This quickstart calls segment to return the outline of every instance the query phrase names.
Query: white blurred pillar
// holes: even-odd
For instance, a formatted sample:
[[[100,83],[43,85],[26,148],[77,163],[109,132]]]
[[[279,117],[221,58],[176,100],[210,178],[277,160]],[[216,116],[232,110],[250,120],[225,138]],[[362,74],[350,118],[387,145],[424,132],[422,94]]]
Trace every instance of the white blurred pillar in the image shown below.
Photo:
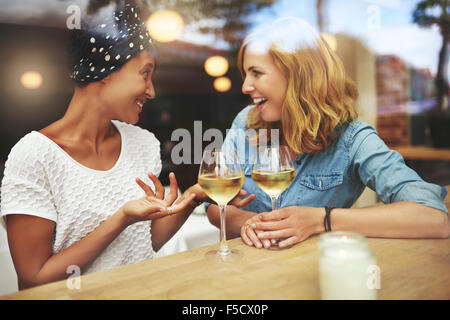
[[[375,129],[377,124],[377,105],[376,82],[376,63],[375,54],[363,45],[360,40],[351,37],[343,34],[336,34],[337,47],[336,52],[342,60],[344,64],[347,73],[355,83],[358,90],[359,96],[357,102],[359,117],[358,119],[373,126]],[[363,207],[372,205],[377,202],[377,198],[376,193],[366,187],[363,193],[354,205],[356,207]]]

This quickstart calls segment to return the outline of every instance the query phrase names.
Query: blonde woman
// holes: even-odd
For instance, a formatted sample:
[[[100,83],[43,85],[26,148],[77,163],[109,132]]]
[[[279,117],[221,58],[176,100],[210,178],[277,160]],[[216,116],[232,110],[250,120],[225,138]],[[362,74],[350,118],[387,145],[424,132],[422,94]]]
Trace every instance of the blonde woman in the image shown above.
[[[409,238],[448,238],[450,231],[448,213],[443,201],[447,192],[443,187],[425,182],[412,170],[406,166],[401,156],[388,148],[378,136],[374,128],[358,120],[355,104],[357,90],[345,73],[342,62],[321,37],[308,23],[296,18],[284,18],[257,30],[248,36],[242,44],[238,57],[238,63],[243,79],[242,92],[250,96],[254,103],[240,112],[233,122],[231,134],[227,136],[225,143],[234,144],[243,163],[246,179],[244,189],[250,194],[256,194],[256,199],[245,207],[239,208],[231,206],[227,209],[227,230],[230,235],[241,236],[244,243],[258,248],[269,247],[278,243],[279,248],[290,246],[322,232],[344,230],[358,232],[370,237]],[[255,183],[250,176],[252,163],[249,144],[251,140],[242,139],[235,132],[239,130],[280,128],[280,144],[288,146],[294,160],[296,176],[290,187],[281,194],[278,201],[279,210],[271,211],[271,200]],[[386,205],[377,207],[351,208],[366,186],[371,188]],[[208,217],[213,224],[219,225],[217,206],[211,204],[208,208]]]

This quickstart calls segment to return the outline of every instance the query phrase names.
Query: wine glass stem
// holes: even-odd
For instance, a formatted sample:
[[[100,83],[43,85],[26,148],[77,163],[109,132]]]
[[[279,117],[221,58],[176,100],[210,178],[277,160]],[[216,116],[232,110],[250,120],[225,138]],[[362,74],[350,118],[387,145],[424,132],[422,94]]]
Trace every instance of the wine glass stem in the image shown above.
[[[278,197],[271,197],[272,208],[272,212],[273,211],[277,209],[277,201]]]
[[[219,248],[218,254],[223,255],[227,255],[231,253],[227,245],[226,238],[226,226],[225,211],[226,203],[225,205],[221,204],[219,204],[220,214],[220,250]]]

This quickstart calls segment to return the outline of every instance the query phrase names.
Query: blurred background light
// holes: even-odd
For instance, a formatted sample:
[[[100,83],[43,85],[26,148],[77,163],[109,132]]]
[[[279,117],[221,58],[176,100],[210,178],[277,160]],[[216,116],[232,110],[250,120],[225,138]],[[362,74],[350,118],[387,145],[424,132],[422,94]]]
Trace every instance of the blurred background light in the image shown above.
[[[220,77],[215,79],[213,84],[216,91],[222,92],[226,92],[230,90],[231,86],[231,80],[227,77]]]
[[[214,77],[219,77],[223,75],[228,71],[229,65],[227,59],[221,56],[210,56],[205,62],[204,67],[207,74]]]
[[[43,79],[42,75],[38,72],[32,71],[26,71],[21,77],[21,82],[24,87],[28,89],[36,89],[40,87],[42,85]]]
[[[178,13],[174,11],[168,10],[160,10],[155,12],[148,18],[147,23],[147,28],[151,37],[157,41],[162,42],[168,42],[176,40],[183,30],[184,24],[182,17]]]

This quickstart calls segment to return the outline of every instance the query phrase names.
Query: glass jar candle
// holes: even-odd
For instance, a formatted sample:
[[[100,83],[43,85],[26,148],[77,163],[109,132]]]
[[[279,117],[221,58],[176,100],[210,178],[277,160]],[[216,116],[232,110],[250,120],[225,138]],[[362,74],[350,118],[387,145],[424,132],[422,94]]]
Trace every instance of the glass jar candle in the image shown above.
[[[374,275],[372,271],[377,267],[372,253],[364,242],[357,241],[353,243],[337,243],[332,240],[327,240],[332,242],[331,244],[323,245],[320,253],[319,266],[320,286],[321,298],[327,300],[375,300],[377,296],[377,288],[374,284],[373,277],[379,276],[379,273]]]

